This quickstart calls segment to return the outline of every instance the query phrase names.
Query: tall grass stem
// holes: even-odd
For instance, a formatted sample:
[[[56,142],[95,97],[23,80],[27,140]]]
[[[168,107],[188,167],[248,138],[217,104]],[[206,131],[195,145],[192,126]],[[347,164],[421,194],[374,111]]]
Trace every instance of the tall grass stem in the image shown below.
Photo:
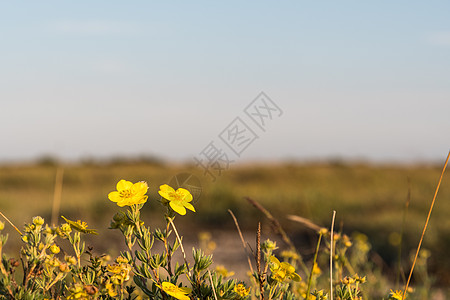
[[[333,212],[331,225],[330,236],[331,234],[330,243],[330,299],[333,300],[333,257],[334,253],[333,253],[334,233],[334,227],[336,212],[334,209]]]
[[[55,184],[53,200],[52,209],[51,219],[51,223],[53,226],[57,226],[58,221],[59,217],[61,201],[62,197],[62,190],[63,182],[64,170],[62,167],[58,167],[56,173],[55,180]]]
[[[179,245],[180,243],[180,248],[182,252],[183,256],[183,258],[185,262],[189,277],[191,276],[191,271],[190,273],[189,265],[187,260],[185,251],[183,246],[182,241],[179,235],[174,223],[173,222],[171,218],[168,218],[169,221],[173,228],[177,238]]]
[[[402,250],[404,234],[408,210],[410,204],[411,196],[411,183],[409,177],[408,178],[408,190],[404,208],[403,210],[402,223],[400,236],[398,252],[398,262],[396,280],[396,288],[397,290],[400,284],[400,277],[402,278],[403,282],[404,285],[406,281],[406,280],[404,272],[402,265]]]

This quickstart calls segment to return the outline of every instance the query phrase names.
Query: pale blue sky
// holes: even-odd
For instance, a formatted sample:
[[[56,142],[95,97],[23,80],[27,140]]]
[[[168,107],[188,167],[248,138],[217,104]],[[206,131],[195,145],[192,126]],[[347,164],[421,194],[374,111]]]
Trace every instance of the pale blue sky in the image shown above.
[[[144,154],[179,160],[195,156],[227,126],[263,90],[284,112],[280,118],[273,120],[265,133],[259,132],[259,139],[247,148],[239,160],[266,159],[270,160],[339,157],[351,159],[360,158],[376,161],[438,160],[445,158],[450,146],[450,1],[210,1],[41,1],[11,2],[0,3],[0,136],[1,140],[0,161],[30,159],[46,154],[72,159],[90,156],[97,157]]]

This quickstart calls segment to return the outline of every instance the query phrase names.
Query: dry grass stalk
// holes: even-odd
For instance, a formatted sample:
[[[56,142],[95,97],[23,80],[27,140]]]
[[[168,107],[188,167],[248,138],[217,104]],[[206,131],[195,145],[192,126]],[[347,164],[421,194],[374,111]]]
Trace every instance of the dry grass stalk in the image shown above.
[[[1,211],[0,214],[14,229],[22,236],[22,234],[20,230],[5,216]]]
[[[402,299],[405,299],[406,295],[412,275],[418,256],[421,246],[431,215],[440,186],[443,176],[450,158],[450,151],[449,151],[440,176],[435,192],[433,199],[431,203],[427,218],[424,227],[416,252],[410,272],[403,292]]]
[[[264,278],[263,274],[261,272],[261,224],[262,223],[258,222],[258,226],[256,238],[256,258],[255,256],[256,262],[258,277],[258,279],[260,287],[260,300],[264,300],[264,282],[263,278]]]
[[[295,215],[287,215],[287,218],[292,221],[300,223],[308,228],[318,232],[322,229],[322,227],[313,223],[313,222],[308,219]]]
[[[245,252],[246,253],[249,266],[251,272],[253,275],[254,271],[251,262],[248,250],[239,225],[237,219],[233,213],[229,208],[228,211],[232,217],[233,219],[238,232]]]
[[[296,251],[296,249],[294,245],[276,218],[273,217],[271,213],[267,210],[260,204],[256,201],[248,197],[244,198],[249,202],[256,208],[262,212],[270,221],[276,233],[279,234],[283,241],[284,242],[292,249],[290,250]]]
[[[250,202],[253,206],[259,210],[268,218],[272,225],[274,232],[278,234],[281,238],[283,242],[289,246],[290,250],[296,253],[300,256],[299,264],[302,268],[305,273],[305,274],[309,274],[309,270],[306,266],[300,254],[297,250],[293,243],[284,230],[278,220],[274,217],[273,217],[271,213],[260,204],[256,201],[248,197],[245,197],[246,200]]]
[[[214,285],[211,273],[209,269],[208,268],[208,273],[210,281],[214,296],[215,300],[218,300]]]

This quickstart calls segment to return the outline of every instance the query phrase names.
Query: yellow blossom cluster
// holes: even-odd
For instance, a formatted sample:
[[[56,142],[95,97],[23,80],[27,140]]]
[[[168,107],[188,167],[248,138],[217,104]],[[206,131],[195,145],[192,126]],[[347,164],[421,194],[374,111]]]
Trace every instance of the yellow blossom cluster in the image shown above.
[[[281,262],[274,256],[270,256],[270,269],[272,273],[272,279],[273,279],[279,282],[283,282],[289,280],[300,281],[301,277],[296,273],[295,272],[295,268],[290,264],[286,262]]]
[[[148,190],[148,184],[142,181],[135,183],[121,179],[116,186],[117,191],[113,191],[108,194],[109,200],[116,203],[119,207],[127,206],[131,206],[145,203],[149,197],[146,194]],[[160,186],[159,194],[166,200],[171,209],[181,215],[186,215],[186,208],[194,212],[196,211],[191,202],[193,198],[192,194],[187,190],[183,188],[173,189],[170,185],[165,184]]]
[[[129,280],[130,278],[130,274],[131,268],[132,268],[127,259],[121,256],[120,256],[116,259],[116,263],[111,265],[112,264],[107,264],[107,271],[112,274],[111,275],[111,281],[113,284],[120,285]]]
[[[248,288],[246,288],[244,284],[240,283],[238,284],[236,284],[234,288],[234,292],[239,295],[239,296],[243,298],[248,296],[250,292],[250,287]]]

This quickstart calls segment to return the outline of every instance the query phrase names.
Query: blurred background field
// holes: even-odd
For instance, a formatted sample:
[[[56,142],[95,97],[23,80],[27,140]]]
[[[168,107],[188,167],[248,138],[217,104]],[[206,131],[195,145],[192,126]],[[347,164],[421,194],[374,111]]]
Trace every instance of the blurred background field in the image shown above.
[[[143,219],[154,227],[163,224],[162,214],[166,211],[159,203],[159,185],[170,182],[172,177],[183,172],[193,173],[199,180],[202,190],[200,197],[193,200],[197,212],[176,219],[181,233],[188,239],[196,241],[198,233],[204,231],[230,231],[239,243],[233,220],[226,210],[231,209],[237,217],[244,232],[254,232],[258,221],[262,222],[264,235],[275,236],[264,216],[243,198],[248,197],[261,202],[278,220],[304,256],[312,255],[317,237],[313,231],[286,218],[289,213],[306,218],[319,225],[329,227],[333,210],[337,210],[336,227],[346,233],[360,232],[368,235],[374,251],[382,258],[382,267],[387,274],[393,274],[397,261],[399,236],[401,232],[405,204],[410,192],[410,203],[404,228],[403,261],[405,270],[409,270],[411,253],[416,248],[441,170],[442,165],[424,164],[397,165],[389,164],[374,164],[340,161],[265,163],[237,164],[223,173],[214,182],[199,169],[191,164],[171,164],[155,159],[142,158],[60,164],[49,158],[35,163],[5,164],[0,167],[0,210],[20,228],[34,216],[40,215],[50,222],[57,168],[64,169],[60,213],[70,219],[81,219],[88,222],[89,226],[98,230],[103,237],[101,244],[92,243],[97,251],[119,251],[123,243],[118,233],[108,229],[110,220],[119,208],[107,199],[107,194],[115,189],[115,185],[121,178],[135,182],[142,180],[149,182],[149,199],[143,210]],[[437,285],[450,286],[450,259],[447,254],[450,247],[450,220],[447,215],[450,210],[448,176],[445,176],[422,248],[431,250],[430,271]],[[18,248],[19,239],[11,227],[7,226],[10,237],[5,252]]]
[[[6,1],[0,4],[0,33],[5,46],[0,48],[1,109],[0,136],[3,142],[0,157],[0,210],[20,228],[34,216],[40,215],[51,223],[55,193],[61,187],[59,215],[86,221],[102,235],[102,239],[87,237],[98,252],[117,252],[124,248],[119,233],[108,229],[111,217],[120,209],[106,197],[120,179],[149,182],[149,200],[144,207],[143,220],[153,226],[163,225],[164,208],[159,203],[158,187],[172,180],[177,174],[186,173],[196,175],[202,193],[193,201],[197,212],[175,219],[187,243],[198,243],[198,235],[207,229],[217,244],[216,254],[223,253],[223,263],[247,264],[236,255],[244,253],[228,208],[234,212],[246,236],[253,240],[258,221],[262,222],[264,237],[276,237],[264,215],[244,199],[249,197],[259,202],[277,218],[307,260],[313,255],[317,236],[312,230],[287,218],[289,213],[329,228],[333,209],[337,211],[336,228],[351,236],[354,232],[366,233],[372,245],[374,261],[391,280],[395,277],[400,237],[403,231],[402,265],[406,273],[410,269],[412,252],[416,249],[442,167],[438,162],[449,149],[450,111],[450,2],[388,1],[343,3],[339,2],[185,1],[169,2],[137,1],[132,5],[123,2],[99,0],[86,6],[76,2],[29,2],[26,6]],[[450,217],[450,177],[445,175],[422,247],[430,250],[429,269],[435,285],[450,289]],[[227,158],[237,162],[214,181],[188,160],[203,153],[213,142]],[[231,137],[233,120],[241,120],[251,141],[237,153],[223,133]],[[17,234],[8,224],[9,241],[4,251],[15,256],[21,241]],[[262,91],[275,106],[262,106],[257,100]],[[55,185],[58,171],[62,174],[62,186]],[[412,281],[425,282],[418,271]]]

